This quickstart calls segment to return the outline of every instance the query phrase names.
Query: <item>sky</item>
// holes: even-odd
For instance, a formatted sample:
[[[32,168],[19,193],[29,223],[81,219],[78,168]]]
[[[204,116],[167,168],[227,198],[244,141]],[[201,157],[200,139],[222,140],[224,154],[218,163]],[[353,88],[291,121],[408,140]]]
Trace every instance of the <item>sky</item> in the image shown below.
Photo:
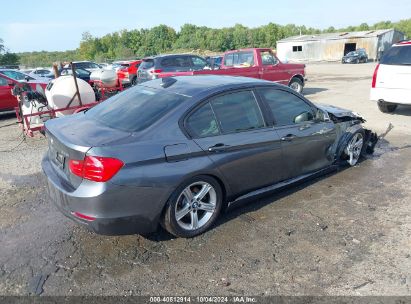
[[[250,27],[255,27],[267,24],[271,22],[283,25],[291,23],[322,29],[332,26],[337,28],[360,24],[364,22],[371,24],[384,20],[397,21],[404,19],[411,18],[411,0],[374,1],[362,0],[344,0],[340,1],[326,0],[312,0],[308,1],[296,0],[291,1],[287,0],[278,1],[260,0],[255,2],[251,0],[153,0],[148,1],[130,0],[113,1],[99,0],[73,0],[69,1],[61,0],[42,0],[38,1],[20,0],[18,1],[0,1],[0,37],[10,52],[39,51],[60,51],[78,48],[82,33],[88,31],[94,36],[102,36],[108,33],[124,29],[149,28],[161,24],[165,24],[177,30],[186,23],[217,28],[232,26],[238,23]]]

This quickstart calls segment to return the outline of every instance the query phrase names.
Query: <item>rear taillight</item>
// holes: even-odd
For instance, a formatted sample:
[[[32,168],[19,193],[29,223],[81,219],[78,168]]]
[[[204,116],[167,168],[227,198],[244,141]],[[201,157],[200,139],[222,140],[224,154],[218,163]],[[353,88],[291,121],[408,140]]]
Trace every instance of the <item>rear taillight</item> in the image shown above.
[[[99,182],[104,182],[109,180],[121,169],[124,164],[122,161],[115,158],[102,157],[92,156],[86,156],[84,160],[69,160],[69,169],[73,174],[88,180]]]
[[[375,88],[376,86],[377,75],[380,64],[377,64],[376,68],[375,68],[372,80],[372,88]]]
[[[164,70],[160,69],[153,69],[155,70],[151,70],[150,73],[157,74],[162,72]]]

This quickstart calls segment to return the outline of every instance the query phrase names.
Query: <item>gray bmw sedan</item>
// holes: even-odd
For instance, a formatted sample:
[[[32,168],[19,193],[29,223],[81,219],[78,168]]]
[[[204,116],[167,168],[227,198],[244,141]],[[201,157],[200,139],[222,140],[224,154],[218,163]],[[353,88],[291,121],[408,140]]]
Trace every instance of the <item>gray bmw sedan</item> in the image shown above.
[[[329,106],[315,105],[302,96],[285,86],[251,78],[220,76],[190,76],[158,79],[138,85],[105,101],[88,111],[47,121],[46,127],[49,149],[42,162],[43,170],[47,176],[49,196],[63,214],[98,233],[105,234],[117,234],[148,233],[156,230],[159,223],[174,236],[192,237],[205,231],[212,226],[223,209],[233,203],[325,172],[342,164],[355,165],[365,152],[372,152],[377,135],[362,127],[363,118],[349,111]]]

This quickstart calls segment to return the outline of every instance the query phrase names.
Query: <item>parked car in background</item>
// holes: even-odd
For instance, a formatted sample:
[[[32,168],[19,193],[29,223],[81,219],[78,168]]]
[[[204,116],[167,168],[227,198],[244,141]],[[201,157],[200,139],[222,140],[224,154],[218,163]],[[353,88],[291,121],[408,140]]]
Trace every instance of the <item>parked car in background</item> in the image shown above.
[[[106,63],[97,63],[101,68],[106,69],[108,68],[110,64]]]
[[[158,79],[138,85],[100,104],[86,112],[47,121],[45,125],[50,147],[41,164],[47,179],[51,200],[64,215],[98,233],[110,234],[148,233],[156,230],[159,223],[172,234],[179,237],[192,237],[202,233],[213,225],[221,212],[227,205],[327,172],[341,164],[355,165],[365,151],[371,152],[377,135],[362,127],[363,119],[351,112],[333,107],[315,105],[299,94],[284,86],[252,78],[219,76],[195,76]]]
[[[54,74],[52,70],[50,69],[41,68],[37,68],[28,73],[28,75],[35,77],[37,76],[42,77],[51,78],[49,79],[54,79]]]
[[[132,61],[128,61],[120,63],[121,67],[121,68],[117,70],[117,74],[119,79],[122,83],[124,85],[136,85],[137,83],[137,72],[138,68],[142,61],[140,60],[130,60]]]
[[[0,74],[0,112],[13,110],[17,105],[17,100],[15,96],[13,96],[11,91],[17,81],[14,80],[2,74]]]
[[[218,75],[241,76],[249,77],[267,80],[279,83],[290,87],[297,92],[301,93],[305,84],[305,64],[296,64],[282,63],[270,49],[266,48],[250,48],[230,51],[224,53],[221,65],[219,70],[212,70],[204,59],[197,56],[189,55],[175,55],[159,56],[144,59],[138,71],[138,81],[141,82],[153,79],[174,76],[184,76],[213,74]]]
[[[50,80],[49,78],[38,76],[31,76],[27,74],[17,70],[7,69],[0,69],[0,74],[2,74],[8,77],[18,81],[21,82],[36,83],[34,84],[41,83],[41,84],[45,83],[47,84]]]
[[[90,82],[90,76],[91,72],[87,70],[81,68],[77,68],[75,69],[76,77],[86,81],[89,82]],[[72,70],[71,68],[63,68],[60,72],[60,73],[62,76],[73,75]]]
[[[175,72],[188,72],[202,70],[207,67],[209,70],[210,68],[208,64],[205,59],[195,55],[187,54],[173,54],[171,55],[160,55],[152,57],[144,58],[141,63],[138,70],[138,75],[137,75],[139,83],[150,80],[175,75]]]
[[[370,92],[370,99],[373,101],[377,101],[377,104],[381,112],[387,113],[392,112],[396,109],[398,105],[411,105],[411,40],[394,44],[384,55],[375,69],[372,80],[372,84]]]
[[[346,55],[342,57],[342,62],[343,64],[348,63],[352,63],[356,64],[360,63],[364,63],[368,62],[368,56],[366,53],[365,49],[358,49],[355,51],[353,51],[346,54]]]
[[[214,70],[222,68],[221,67],[221,65],[223,57],[221,56],[209,56],[204,58],[206,59],[208,65]]]
[[[102,69],[102,67],[96,63],[89,61],[74,61],[73,64],[75,68],[80,68],[88,71],[91,72]],[[65,68],[69,68],[71,67],[70,64],[67,64],[63,67]]]
[[[0,111],[6,111],[13,110],[18,105],[17,98],[12,95],[12,90],[15,85],[22,85],[25,90],[37,90],[37,86],[40,85],[44,91],[49,81],[39,80],[32,78],[28,80],[20,75],[21,73],[17,71],[0,69]],[[20,74],[11,73],[10,71],[16,72]]]

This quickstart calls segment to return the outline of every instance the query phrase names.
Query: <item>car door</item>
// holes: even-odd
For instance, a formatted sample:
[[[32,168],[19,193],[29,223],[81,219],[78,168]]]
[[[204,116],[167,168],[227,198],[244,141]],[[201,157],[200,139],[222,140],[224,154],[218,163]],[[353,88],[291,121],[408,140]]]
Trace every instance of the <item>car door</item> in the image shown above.
[[[12,82],[12,81],[0,75],[0,111],[5,110],[12,110],[13,108],[17,106],[17,101],[16,97],[11,94],[11,88],[13,87],[8,84]]]
[[[335,142],[337,134],[333,121],[326,121],[318,119],[317,110],[313,105],[301,97],[291,91],[274,88],[262,88],[257,91],[264,102],[266,102],[274,120],[274,127],[281,139],[284,163],[286,167],[287,174],[286,178],[289,179],[327,167],[333,162],[332,147]]]
[[[240,194],[272,184],[282,179],[281,141],[279,137],[272,127],[266,125],[260,106],[252,90],[246,90],[222,94],[213,98],[194,111],[186,120],[186,126],[193,139],[215,164],[228,183],[232,192]]]
[[[280,83],[286,85],[288,85],[290,78],[290,73],[283,68],[281,62],[277,58],[271,51],[267,50],[260,50],[259,53],[261,57],[261,77],[262,79]]]

